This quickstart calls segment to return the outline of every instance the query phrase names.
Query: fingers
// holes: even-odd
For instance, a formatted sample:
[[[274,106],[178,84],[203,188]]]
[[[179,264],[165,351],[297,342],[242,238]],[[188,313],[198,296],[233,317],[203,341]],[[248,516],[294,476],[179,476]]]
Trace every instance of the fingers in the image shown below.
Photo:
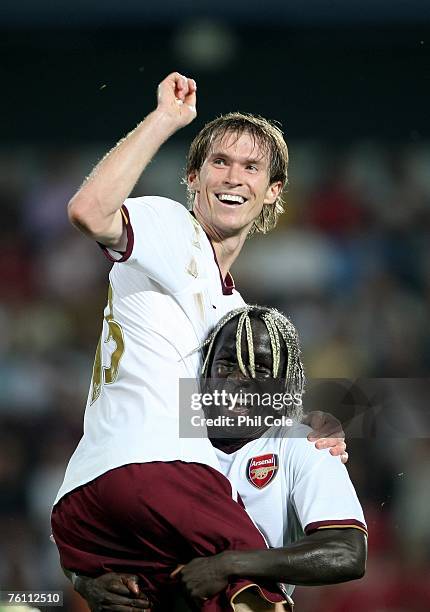
[[[325,449],[330,449],[330,453],[335,456],[341,455],[346,449],[346,444],[343,438],[333,437],[328,438],[323,438],[319,439],[315,442],[315,446],[318,450]]]
[[[138,580],[136,576],[129,576],[125,575],[123,576],[119,576],[119,579],[116,577],[105,584],[105,589],[111,593],[126,596],[130,596],[130,593],[139,594]]]
[[[345,440],[345,432],[341,429],[333,428],[330,423],[326,426],[318,430],[311,431],[307,437],[310,442],[315,442],[319,440],[325,439],[336,440]],[[333,446],[332,441],[327,447]]]
[[[174,92],[176,99],[181,101],[182,103],[184,102],[189,90],[188,79],[184,76],[178,73],[174,73],[174,81],[175,87]]]
[[[113,610],[112,606],[123,607],[129,607],[144,609],[150,609],[151,607],[148,597],[142,593],[139,594],[139,580],[136,575],[128,574],[122,574],[118,575],[114,574],[113,579],[105,586],[109,593],[104,597],[103,602],[104,607],[109,609],[110,612],[114,611]],[[136,595],[134,597],[130,595]]]
[[[139,593],[139,580],[137,576],[133,575],[122,575],[122,580],[127,589],[132,593],[136,595],[140,594]]]
[[[193,79],[188,78],[187,81],[188,86],[188,90],[186,95],[184,99],[184,104],[185,104],[191,109],[189,110],[195,111],[196,109],[196,94],[197,86],[195,80]]]
[[[128,587],[126,584],[125,584],[117,582],[110,584],[106,586],[107,590],[112,593],[125,596],[130,596],[130,592],[132,592]]]
[[[191,80],[177,72],[174,72],[167,76],[159,85],[158,89],[158,93],[159,99],[166,90],[173,94],[177,100],[184,102],[186,96],[187,96],[190,89],[190,84]]]
[[[194,79],[188,78],[178,73],[174,73],[175,90],[174,93],[176,100],[179,104],[183,104],[187,106],[191,111],[196,112],[196,91],[197,87],[196,83]]]
[[[340,456],[343,463],[346,463],[348,459],[348,454],[346,453],[345,434],[342,428],[340,421],[331,414],[320,411],[313,411],[307,415],[303,422],[311,426],[313,430],[307,437],[310,442],[315,443],[315,447],[319,450],[324,449],[330,449],[330,453],[334,456]]]
[[[120,607],[122,611],[127,610],[130,612],[130,608],[137,609],[151,610],[151,605],[148,599],[145,595],[142,595],[138,598],[124,597],[111,595],[113,596],[105,597],[101,603],[101,609],[108,610],[110,612],[114,612],[115,608],[119,612]]]
[[[337,438],[341,439],[345,438],[345,434],[342,428],[342,426],[339,420],[331,414],[320,411],[313,411],[307,415],[303,421],[303,423],[308,425],[314,430],[306,437],[311,443],[322,438]],[[333,446],[332,443],[325,447]]]
[[[345,451],[345,452],[340,455],[341,461],[344,464],[346,464],[349,458],[348,452]]]
[[[197,88],[195,80],[187,77],[177,72],[169,74],[159,85],[157,94],[159,107],[166,108],[172,105],[178,107],[179,113],[182,114],[181,106],[185,106],[187,111],[185,115],[188,123],[196,116],[196,90]]]

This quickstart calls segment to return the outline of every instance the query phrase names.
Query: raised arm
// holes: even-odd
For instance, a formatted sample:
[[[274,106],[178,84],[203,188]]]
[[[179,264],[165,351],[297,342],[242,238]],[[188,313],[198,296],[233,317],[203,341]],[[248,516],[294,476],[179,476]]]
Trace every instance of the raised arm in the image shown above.
[[[113,148],[94,169],[81,187],[68,204],[68,213],[70,221],[79,229],[99,242],[114,249],[121,250],[125,249],[122,219],[120,209],[124,201],[129,195],[140,176],[159,148],[174,132],[190,123],[196,116],[196,82],[175,72],[166,77],[158,86],[158,101],[156,109],[152,112],[132,131]]]
[[[317,531],[286,547],[253,551],[227,551],[211,557],[197,558],[186,565],[180,573],[183,584],[193,598],[210,597],[224,588],[231,576],[261,579],[267,579],[294,585],[320,585],[337,583],[361,578],[365,571],[367,551],[367,540],[365,535],[360,529],[349,528],[345,529],[329,529]]]

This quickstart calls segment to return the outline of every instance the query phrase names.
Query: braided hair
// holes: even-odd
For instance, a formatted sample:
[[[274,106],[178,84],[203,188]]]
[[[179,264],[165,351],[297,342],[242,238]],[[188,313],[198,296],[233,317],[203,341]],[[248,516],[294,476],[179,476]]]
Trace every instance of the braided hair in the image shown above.
[[[243,360],[242,351],[242,340],[244,327],[248,348],[249,362],[248,367],[251,377],[255,379],[255,357],[251,322],[251,318],[260,318],[265,324],[271,343],[273,366],[272,373],[274,378],[279,377],[285,377],[285,389],[292,394],[296,393],[303,394],[305,379],[303,366],[300,357],[300,349],[297,331],[289,319],[276,309],[255,305],[247,305],[228,312],[217,324],[202,346],[205,355],[202,370],[202,377],[207,378],[216,339],[223,328],[233,319],[238,318],[236,330],[236,352],[238,364],[242,373],[246,376],[246,367]],[[287,349],[287,363],[285,372],[279,372],[281,357],[281,337]]]

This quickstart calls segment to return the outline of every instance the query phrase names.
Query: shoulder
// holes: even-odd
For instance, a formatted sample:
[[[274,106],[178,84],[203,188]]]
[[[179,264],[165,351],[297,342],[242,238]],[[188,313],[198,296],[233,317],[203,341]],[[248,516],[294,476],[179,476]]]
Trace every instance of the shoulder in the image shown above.
[[[141,196],[143,197],[129,198],[124,202],[124,206],[129,210],[134,212],[140,209],[144,210],[151,209],[160,215],[171,214],[180,217],[187,218],[192,217],[184,205],[176,201],[160,196]]]
[[[163,237],[188,237],[192,236],[194,229],[193,223],[194,219],[185,206],[178,202],[161,196],[142,196],[144,197],[129,198],[125,201],[122,210],[127,222],[130,223],[134,231],[141,232],[148,231]]]
[[[310,427],[301,423],[297,423],[292,426],[279,428],[275,430],[273,436],[280,438],[279,443],[279,450],[284,467],[293,471],[296,475],[309,470],[318,465],[323,464],[331,460],[341,464],[339,457],[334,457],[330,454],[329,449],[316,449],[315,444],[307,439],[308,434],[312,431]]]
[[[294,422],[292,426],[284,426],[276,428],[273,428],[273,437],[281,438],[281,446],[287,455],[291,455],[292,452],[308,454],[311,452],[314,445],[308,441],[307,436],[312,431],[310,427],[301,423]]]

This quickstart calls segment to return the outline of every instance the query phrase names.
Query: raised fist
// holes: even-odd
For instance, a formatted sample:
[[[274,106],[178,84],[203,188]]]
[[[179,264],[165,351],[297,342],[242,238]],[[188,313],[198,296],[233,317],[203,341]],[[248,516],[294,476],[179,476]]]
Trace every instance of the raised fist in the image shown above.
[[[189,124],[197,116],[196,107],[196,82],[192,79],[186,77],[176,72],[169,74],[159,85],[157,95],[158,101],[157,110],[163,112],[175,121],[177,128],[183,127]]]

